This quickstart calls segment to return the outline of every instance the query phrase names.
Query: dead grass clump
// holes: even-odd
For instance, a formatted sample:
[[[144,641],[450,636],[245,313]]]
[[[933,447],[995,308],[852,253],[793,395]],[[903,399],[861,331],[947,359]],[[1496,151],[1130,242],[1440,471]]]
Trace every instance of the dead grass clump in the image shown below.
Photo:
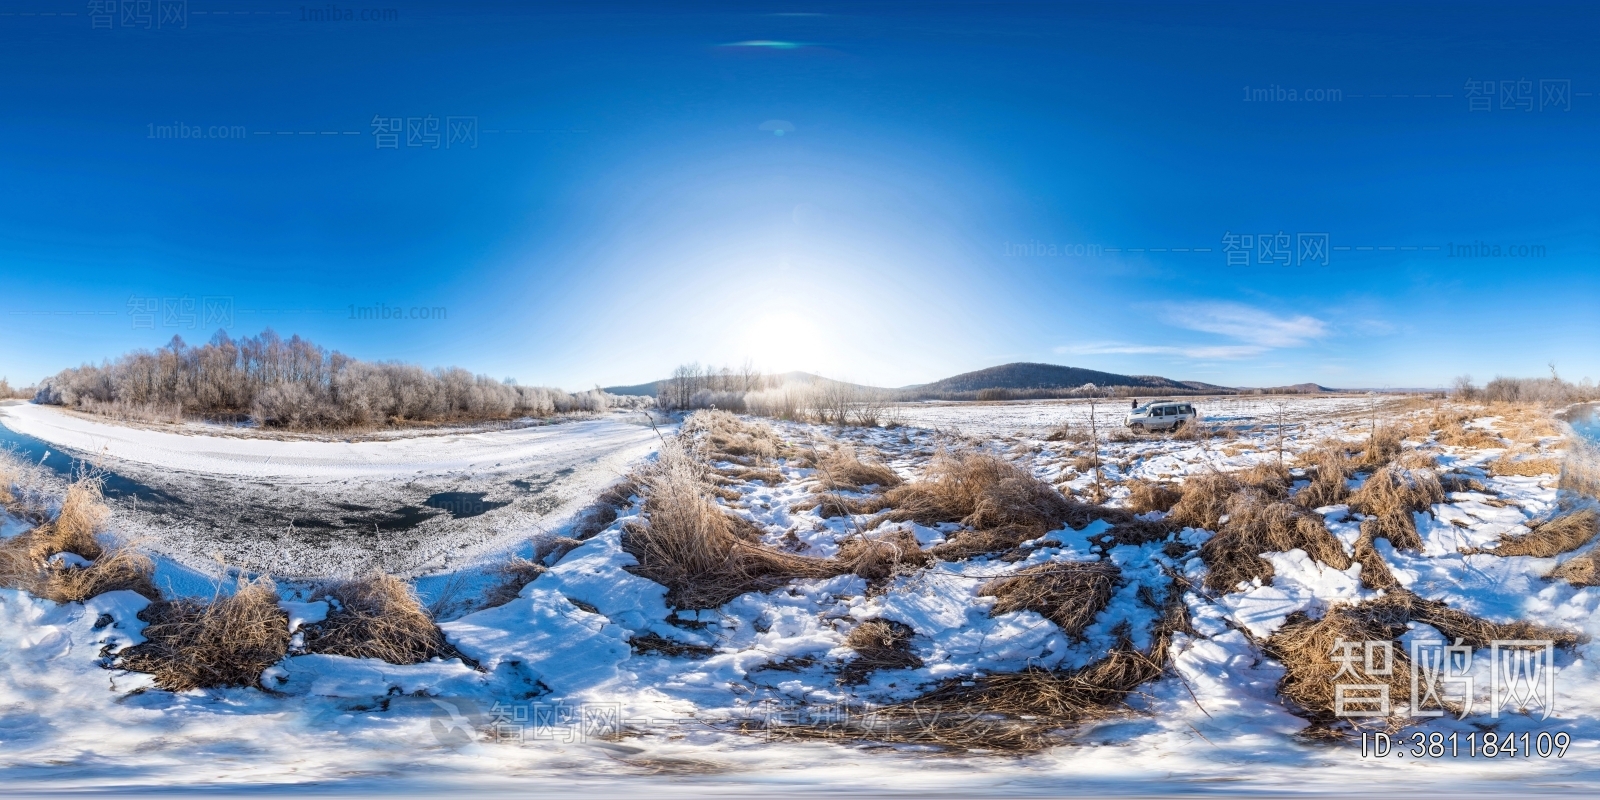
[[[892,508],[891,519],[930,525],[954,521],[979,529],[1013,525],[1037,529],[1039,534],[1055,529],[1065,522],[1081,517],[1085,525],[1093,516],[1018,465],[991,454],[970,452],[956,455],[942,454],[936,457],[925,479],[895,487],[885,494]]]
[[[548,570],[539,561],[520,558],[514,558],[508,562],[499,566],[496,570],[499,574],[499,580],[485,592],[483,607],[489,608],[503,605],[517,598],[525,587]]]
[[[873,671],[920,668],[924,662],[912,651],[911,642],[915,632],[908,626],[899,622],[881,619],[871,619],[858,624],[846,638],[846,645],[856,651],[857,656],[845,665],[840,675],[840,682],[851,685],[865,682]]]
[[[1563,580],[1575,587],[1600,586],[1600,549],[1593,549],[1558,565],[1546,578],[1554,580]]]
[[[632,498],[639,493],[639,486],[629,477],[612,485],[598,495],[595,502],[582,511],[572,529],[572,538],[581,541],[586,541],[607,528],[620,516],[622,510],[626,509],[632,505]]]
[[[1308,465],[1307,470],[1310,483],[1294,494],[1294,501],[1305,508],[1313,509],[1343,503],[1350,495],[1347,480],[1353,470],[1353,463],[1345,449],[1337,443],[1331,443],[1301,455],[1300,460]]]
[[[776,486],[784,482],[783,474],[775,469],[765,468],[735,467],[726,469],[718,470],[719,474],[744,482],[762,481],[768,487]]]
[[[821,475],[822,486],[828,489],[860,491],[866,487],[874,485],[886,489],[900,485],[904,480],[889,467],[876,461],[864,461],[859,458],[855,449],[847,445],[838,445],[817,460],[817,468]]]
[[[1495,623],[1452,608],[1442,601],[1424,599],[1409,592],[1403,592],[1409,608],[1410,620],[1432,626],[1450,641],[1461,640],[1465,645],[1477,648],[1489,647],[1493,641],[1537,640],[1549,640],[1559,647],[1570,647],[1585,641],[1586,637],[1572,631],[1521,621],[1506,623]]]
[[[1173,528],[1166,520],[1154,521],[1132,518],[1123,520],[1116,520],[1101,537],[1102,542],[1111,546],[1125,545],[1140,546],[1167,538],[1173,532]]]
[[[1362,566],[1360,574],[1362,585],[1366,588],[1375,590],[1396,588],[1401,585],[1376,548],[1375,540],[1380,536],[1378,518],[1370,518],[1361,522],[1358,538],[1352,549],[1352,559]]]
[[[189,599],[153,603],[138,615],[148,623],[143,632],[146,642],[121,652],[118,663],[121,668],[155,675],[155,685],[169,691],[258,685],[262,672],[286,656],[290,637],[287,614],[279,607],[276,586],[266,577],[252,581],[241,580],[232,596],[214,598],[209,604]]]
[[[1466,426],[1462,420],[1456,420],[1447,423],[1436,429],[1435,440],[1441,444],[1457,447],[1475,449],[1505,447],[1505,442],[1492,432],[1481,428]]]
[[[309,652],[360,658],[374,658],[394,664],[413,664],[455,655],[429,613],[421,604],[410,586],[395,576],[376,572],[363,577],[332,583],[314,592],[312,600],[327,600],[331,608],[325,621],[308,627],[306,631],[306,647]]]
[[[1354,511],[1378,518],[1376,535],[1386,537],[1398,549],[1420,549],[1422,544],[1412,514],[1428,511],[1432,505],[1444,502],[1444,492],[1434,468],[1432,458],[1413,452],[1376,471],[1350,498],[1349,507]]]
[[[1489,464],[1489,473],[1494,476],[1540,477],[1560,474],[1562,463],[1559,458],[1534,456],[1513,459],[1509,454],[1496,459]]]
[[[1445,492],[1457,492],[1490,493],[1488,487],[1472,476],[1457,472],[1452,472],[1439,476],[1441,487]]]
[[[1181,485],[1182,495],[1170,510],[1167,521],[1178,528],[1190,527],[1215,531],[1220,525],[1221,518],[1226,512],[1227,499],[1240,487],[1238,481],[1228,473],[1213,471],[1190,476]]]
[[[629,571],[668,587],[667,601],[678,608],[715,608],[748,591],[766,591],[795,578],[830,577],[843,571],[837,563],[783,552],[739,537],[730,516],[707,497],[701,469],[683,449],[669,445],[645,477],[644,521],[624,526],[622,545],[639,562]]]
[[[865,579],[871,584],[880,584],[906,571],[924,568],[932,562],[932,557],[922,549],[914,534],[907,530],[897,529],[873,538],[858,535],[840,543],[837,559],[846,564],[848,571]]]
[[[974,530],[958,532],[932,551],[937,558],[957,560],[1016,547],[1020,543],[1068,525],[1078,529],[1096,519],[1127,514],[1124,510],[1104,508],[1071,500],[1018,465],[992,454],[971,452],[956,455],[942,454],[936,457],[925,478],[890,489],[884,496],[891,507],[889,519],[931,525],[955,520]]]
[[[646,633],[629,639],[630,649],[637,654],[653,654],[670,657],[706,658],[716,654],[715,648],[687,643],[666,638],[654,633]]]
[[[1166,669],[1173,635],[1190,630],[1181,579],[1175,579],[1162,605],[1163,615],[1151,631],[1151,646],[1146,652],[1135,649],[1126,626],[1117,630],[1118,641],[1102,659],[1075,670],[1030,669],[1015,673],[990,675],[969,680],[951,679],[921,697],[818,723],[766,727],[768,735],[799,739],[857,740],[929,746],[958,751],[978,748],[1011,752],[1032,752],[1060,742],[1063,729],[1082,722],[1114,716],[1141,685],[1160,676]]]
[[[1441,601],[1425,600],[1405,590],[1395,590],[1362,603],[1336,605],[1320,619],[1311,619],[1305,612],[1297,612],[1265,642],[1264,651],[1286,667],[1277,691],[1297,713],[1328,729],[1340,719],[1336,716],[1335,685],[1357,681],[1335,678],[1340,664],[1333,659],[1340,641],[1357,643],[1358,668],[1366,663],[1363,642],[1392,642],[1392,673],[1387,676],[1366,674],[1363,669],[1359,683],[1388,684],[1391,703],[1410,697],[1411,669],[1405,648],[1395,640],[1407,630],[1407,622],[1427,623],[1451,641],[1459,640],[1474,648],[1486,647],[1494,640],[1551,640],[1558,646],[1571,647],[1584,639],[1569,631],[1522,622],[1494,623],[1451,608]],[[1381,654],[1374,661],[1382,664]]]
[[[1092,438],[1090,429],[1074,425],[1069,422],[1063,422],[1050,430],[1045,437],[1045,441],[1057,441],[1077,444],[1090,442]]]
[[[1356,653],[1364,658],[1361,642],[1392,642],[1405,632],[1410,606],[1399,593],[1391,593],[1362,603],[1336,605],[1320,619],[1312,619],[1303,611],[1294,613],[1266,642],[1263,648],[1266,654],[1283,664],[1285,672],[1278,685],[1278,693],[1296,713],[1322,726],[1330,726],[1338,721],[1335,693],[1337,683],[1354,681],[1334,678],[1338,667],[1331,655],[1341,652],[1337,646],[1340,641],[1357,643]],[[1405,649],[1394,643],[1391,650],[1393,662],[1391,675],[1385,676],[1363,675],[1359,682],[1366,684],[1387,684],[1391,700],[1409,697],[1411,668]]]
[[[865,514],[873,514],[888,508],[888,502],[881,496],[876,495],[864,498],[848,498],[838,494],[826,493],[815,500],[807,501],[791,506],[791,512],[796,513],[817,508],[818,515],[824,519]]]
[[[1593,508],[1582,508],[1550,519],[1530,524],[1531,532],[1520,535],[1503,535],[1494,548],[1479,548],[1471,551],[1503,556],[1530,556],[1540,558],[1547,558],[1578,549],[1591,542],[1600,531],[1600,514]]]
[[[1268,584],[1275,575],[1272,564],[1260,556],[1265,553],[1300,549],[1316,560],[1338,569],[1347,569],[1351,562],[1342,545],[1327,529],[1320,516],[1308,513],[1300,506],[1283,502],[1275,502],[1259,489],[1247,488],[1232,494],[1225,506],[1228,519],[1217,533],[1200,547],[1200,557],[1208,568],[1207,587],[1220,592],[1234,591],[1240,583],[1256,579]]]
[[[1381,469],[1399,456],[1403,448],[1403,432],[1396,427],[1382,427],[1371,433],[1357,463],[1357,469],[1364,471]]]
[[[703,410],[694,412],[684,423],[680,434],[694,441],[713,460],[721,460],[747,464],[775,458],[782,448],[782,442],[773,428],[764,422],[743,419],[729,412],[717,410]]]
[[[109,591],[124,590],[134,591],[152,600],[159,600],[161,595],[153,583],[154,564],[150,559],[127,545],[108,547],[100,542],[97,532],[109,514],[101,496],[99,482],[83,477],[68,487],[60,512],[54,518],[10,539],[0,540],[0,587],[20,589],[57,603],[80,602]],[[89,562],[84,566],[62,554],[71,554]]]
[[[1130,483],[1130,491],[1125,508],[1136,514],[1158,511],[1164,512],[1169,511],[1182,498],[1182,490],[1175,484],[1164,482],[1154,482],[1142,480],[1136,480]]]
[[[1121,574],[1117,566],[1109,561],[1092,562],[1062,562],[1042,564],[1022,570],[1013,576],[991,580],[979,589],[978,595],[997,598],[990,616],[1024,610],[1031,610],[1052,621],[1068,636],[1080,637],[1083,631],[1108,604]]]

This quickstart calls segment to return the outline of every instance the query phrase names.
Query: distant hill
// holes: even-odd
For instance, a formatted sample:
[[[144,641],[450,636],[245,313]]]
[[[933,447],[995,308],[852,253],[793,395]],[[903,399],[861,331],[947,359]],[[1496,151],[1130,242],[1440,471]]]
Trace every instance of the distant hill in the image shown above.
[[[1063,392],[1091,383],[1100,388],[1119,388],[1118,395],[1146,392],[1150,394],[1309,394],[1341,391],[1310,382],[1269,388],[1236,388],[1188,380],[1178,380],[1152,375],[1127,375],[1053,364],[1019,362],[1002,365],[948,377],[931,383],[906,386],[891,390],[900,399],[974,399],[978,392],[1009,392],[1012,399],[1065,396]],[[636,385],[603,387],[605,392],[621,395],[656,395],[666,379]],[[842,383],[806,372],[790,372],[775,376],[785,383],[804,385]]]
[[[1345,390],[1336,389],[1325,387],[1315,383],[1308,382],[1293,385],[1264,388],[1251,391],[1267,394],[1305,394],[1328,393],[1337,393]]]
[[[1142,376],[1124,375],[1080,368],[1038,363],[1012,363],[957,375],[927,384],[904,387],[900,390],[911,395],[932,397],[981,391],[986,389],[1033,390],[1072,389],[1091,383],[1098,387],[1131,387],[1161,391],[1200,392],[1233,392],[1230,388],[1193,381],[1179,381],[1157,376]]]

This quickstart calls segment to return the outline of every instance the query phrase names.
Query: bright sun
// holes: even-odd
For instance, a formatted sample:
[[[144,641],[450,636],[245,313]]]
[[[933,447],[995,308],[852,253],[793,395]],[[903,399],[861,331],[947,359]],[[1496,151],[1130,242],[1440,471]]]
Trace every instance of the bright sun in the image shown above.
[[[752,313],[747,319],[738,348],[765,372],[781,372],[801,369],[818,360],[818,348],[821,343],[817,326],[809,317],[793,309],[778,309],[772,311]]]

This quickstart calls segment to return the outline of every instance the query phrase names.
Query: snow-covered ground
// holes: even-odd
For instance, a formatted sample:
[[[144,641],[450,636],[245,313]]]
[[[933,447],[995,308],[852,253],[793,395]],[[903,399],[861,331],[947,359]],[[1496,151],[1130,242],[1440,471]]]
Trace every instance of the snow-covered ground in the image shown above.
[[[91,462],[132,483],[136,490],[124,497],[112,496],[124,530],[156,551],[196,570],[212,569],[219,562],[281,577],[318,578],[374,566],[406,576],[439,571],[503,552],[534,535],[555,529],[660,442],[642,413],[616,413],[536,427],[367,441],[287,440],[182,433],[117,425],[45,405],[0,405],[0,425]]]
[[[914,748],[778,741],[734,730],[740,720],[783,722],[795,708],[827,709],[913,697],[941,679],[1085,664],[1107,649],[1119,621],[1131,623],[1139,647],[1151,613],[1137,598],[1141,586],[1164,589],[1163,566],[1199,579],[1199,559],[1168,556],[1161,542],[1105,548],[1091,539],[1105,524],[1051,532],[1021,562],[982,557],[899,576],[881,593],[849,575],[740,597],[711,612],[670,614],[663,587],[628,572],[620,534],[638,506],[523,589],[517,601],[447,620],[445,634],[480,670],[454,660],[406,667],[321,655],[289,657],[263,675],[264,688],[171,693],[150,689],[147,676],[101,668],[101,651],[140,641],[142,599],[122,592],[62,607],[12,591],[0,591],[0,772],[12,791],[304,788],[353,792],[583,792],[587,794],[905,794],[923,796],[1111,794],[1471,794],[1591,792],[1600,782],[1600,682],[1593,643],[1556,655],[1554,714],[1547,720],[1512,712],[1428,721],[1423,732],[1567,732],[1573,742],[1562,758],[1363,758],[1358,742],[1314,744],[1296,737],[1307,723],[1287,710],[1274,691],[1283,670],[1251,641],[1274,631],[1290,613],[1372,596],[1352,570],[1336,571],[1295,551],[1272,555],[1274,581],[1217,596],[1197,589],[1184,595],[1197,633],[1175,638],[1170,674],[1145,686],[1128,713],[1078,728],[1067,745],[1031,755],[939,755]],[[1417,520],[1426,545],[1420,554],[1379,548],[1398,579],[1422,595],[1497,621],[1524,619],[1600,635],[1600,592],[1541,579],[1559,560],[1460,554],[1460,546],[1485,544],[1554,507],[1555,477],[1482,477],[1489,493],[1456,493]],[[975,595],[985,581],[1041,562],[1099,560],[1118,563],[1128,581],[1078,641],[1031,610],[990,616],[993,600]],[[1225,413],[1244,431],[1235,440],[1195,441],[1151,436],[1104,446],[1109,476],[1181,477],[1214,466],[1232,470],[1278,456],[1267,405],[1242,402]],[[938,428],[984,439],[1052,483],[1085,488],[1068,444],[1040,437],[1061,419],[1060,404],[938,406]],[[775,546],[791,531],[808,554],[826,556],[867,517],[825,519],[790,507],[810,497],[811,469],[784,462],[777,486],[758,479],[730,485],[741,496],[725,505],[756,523]],[[837,666],[852,654],[843,641],[855,624],[876,617],[908,624],[922,668],[880,671],[859,687],[840,684]],[[912,478],[938,449],[963,443],[925,429],[849,431],[780,423],[779,433],[796,444],[845,438]],[[1295,401],[1285,447],[1291,454],[1325,435],[1357,436],[1362,401],[1338,409],[1319,399]],[[628,640],[648,633],[708,649],[682,658],[634,652]],[[1443,448],[1440,465],[1471,469],[1499,453]],[[1349,546],[1358,523],[1341,506],[1324,510],[1331,530]],[[899,523],[928,546],[952,531]],[[296,620],[315,620],[322,608],[284,601]]]

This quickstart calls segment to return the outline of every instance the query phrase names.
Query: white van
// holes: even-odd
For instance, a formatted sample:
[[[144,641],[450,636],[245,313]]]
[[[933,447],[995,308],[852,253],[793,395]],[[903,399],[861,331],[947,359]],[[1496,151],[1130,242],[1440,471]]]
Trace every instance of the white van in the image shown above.
[[[1175,430],[1199,416],[1191,403],[1170,401],[1150,401],[1145,405],[1133,408],[1125,418],[1124,426],[1138,432],[1160,430]]]

